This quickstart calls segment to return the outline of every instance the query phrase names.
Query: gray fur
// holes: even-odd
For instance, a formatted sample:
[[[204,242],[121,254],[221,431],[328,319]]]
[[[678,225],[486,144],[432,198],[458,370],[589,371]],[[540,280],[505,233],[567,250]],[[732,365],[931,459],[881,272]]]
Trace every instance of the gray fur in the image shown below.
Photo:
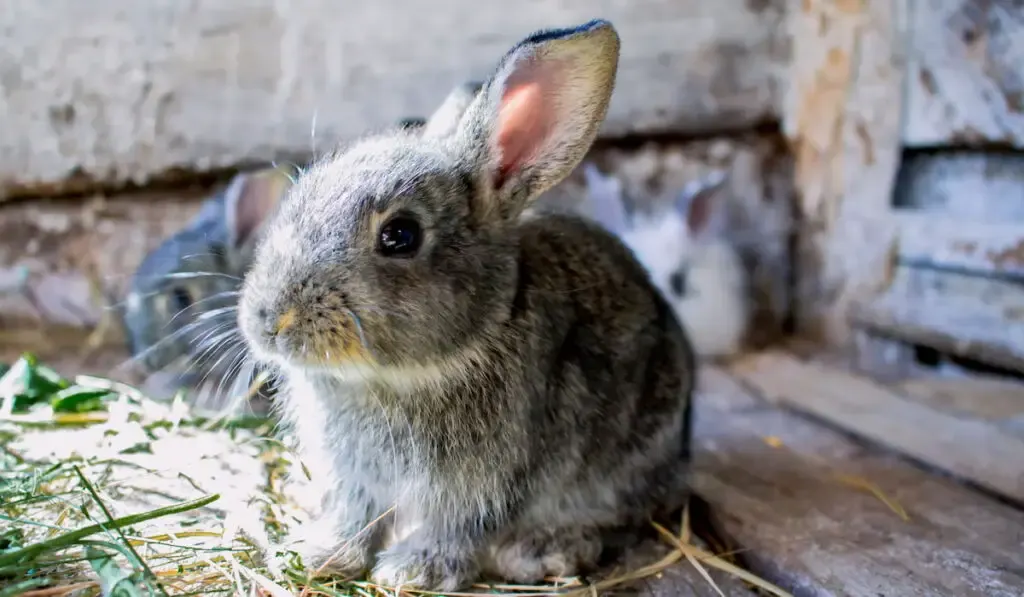
[[[243,173],[235,177],[229,185],[204,203],[196,216],[186,227],[163,242],[143,260],[134,275],[121,313],[125,324],[130,350],[144,370],[151,373],[176,370],[182,382],[192,384],[220,369],[226,369],[226,362],[214,367],[214,358],[186,360],[190,356],[197,357],[196,349],[205,335],[215,342],[218,334],[234,328],[235,307],[243,273],[251,261],[251,243],[232,232],[228,213],[251,174]]]
[[[482,572],[527,583],[548,574],[572,574],[596,564],[605,530],[640,524],[653,514],[681,506],[686,498],[693,355],[680,325],[631,252],[613,235],[582,218],[554,214],[526,217],[522,211],[581,162],[605,116],[617,66],[619,39],[609,22],[594,21],[572,30],[543,32],[527,38],[506,55],[451,134],[434,137],[398,132],[364,139],[307,169],[268,228],[242,292],[239,324],[256,357],[278,369],[284,382],[280,405],[283,422],[293,430],[323,507],[283,548],[300,553],[307,568],[343,573],[370,571],[377,583],[446,591],[462,589]],[[415,256],[391,259],[376,252],[378,229],[396,213],[411,214],[421,223],[425,239]],[[551,125],[539,130],[508,116],[519,104],[502,101],[508,90],[538,82],[542,85],[525,112]]]

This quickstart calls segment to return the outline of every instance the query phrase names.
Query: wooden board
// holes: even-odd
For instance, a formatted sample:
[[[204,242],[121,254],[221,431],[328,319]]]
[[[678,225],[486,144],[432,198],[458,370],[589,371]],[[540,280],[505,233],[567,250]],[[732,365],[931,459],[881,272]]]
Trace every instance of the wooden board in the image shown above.
[[[909,146],[984,144],[1004,144],[1024,148],[1024,11],[1018,0],[913,0],[911,15],[912,35],[909,39],[910,51],[907,84],[907,118],[904,137]]]
[[[804,1],[788,16],[793,47],[782,125],[794,148],[798,210],[804,224],[800,240],[796,297],[797,323],[801,331],[837,343],[849,339],[845,310],[854,297],[871,293],[884,278],[890,256],[893,227],[888,214],[893,187],[900,161],[905,57],[906,15],[909,0],[863,0],[851,2]]]
[[[801,597],[955,596],[960,597],[1018,597],[1024,593],[1024,514],[944,478],[924,472],[898,458],[858,444],[839,433],[770,406],[721,371],[709,370],[702,382],[704,389],[697,402],[696,439],[698,447],[696,489],[712,505],[717,526],[726,533],[754,571]],[[868,490],[843,482],[842,476],[861,478],[904,509],[909,519],[905,521]],[[796,371],[782,373],[794,387],[804,387]],[[815,399],[830,400],[828,391],[816,395]],[[920,421],[919,427],[939,432]]]
[[[0,15],[0,30],[5,32],[0,58],[5,67],[0,93],[0,195],[49,194],[96,184],[143,183],[172,170],[205,171],[307,155],[405,117],[427,115],[457,83],[487,76],[511,45],[539,28],[573,26],[599,16],[612,21],[620,32],[622,47],[617,83],[603,134],[610,137],[634,133],[709,133],[744,129],[777,115],[775,70],[785,57],[783,0],[688,2],[670,0],[524,1],[509,9],[505,4],[452,0],[426,5],[390,0],[362,4],[357,10],[332,0],[219,0],[173,1],[107,0],[100,11],[75,0],[7,3]]]
[[[899,259],[902,264],[913,267],[923,267],[1024,281],[1024,221],[981,222],[969,220],[948,212],[934,213],[898,209],[895,214],[899,226],[898,249]],[[974,195],[977,202],[982,203],[992,195]]]
[[[739,378],[770,400],[798,409],[858,435],[963,478],[1024,504],[1024,469],[1021,458],[1024,453],[1024,440],[983,421],[968,419],[930,408],[918,401],[909,400],[883,385],[838,369],[810,362],[804,362],[783,353],[767,352],[742,360],[732,370]]]
[[[911,379],[900,382],[895,388],[902,395],[927,405],[931,408],[959,417],[966,417],[990,423],[1004,431],[1024,437],[1024,381],[1005,379],[982,375],[978,375],[971,378],[947,378],[935,377]]]
[[[898,207],[987,224],[1016,222],[1024,224],[1024,153],[1000,151],[960,150],[908,151],[902,163],[895,191],[894,204]]]
[[[931,347],[942,352],[983,362],[994,366],[1024,371],[1024,283],[906,266],[897,267],[891,286],[884,294],[856,305],[850,316],[854,324],[866,328],[875,333]]]

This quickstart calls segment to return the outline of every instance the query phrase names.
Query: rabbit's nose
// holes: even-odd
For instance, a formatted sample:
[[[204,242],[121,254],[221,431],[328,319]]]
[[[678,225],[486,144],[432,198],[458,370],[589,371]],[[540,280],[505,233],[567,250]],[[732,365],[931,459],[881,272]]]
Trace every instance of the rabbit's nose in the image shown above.
[[[278,315],[270,312],[265,309],[259,309],[258,314],[263,323],[265,333],[268,337],[280,339],[290,329],[296,324],[297,316],[295,309],[290,309]]]

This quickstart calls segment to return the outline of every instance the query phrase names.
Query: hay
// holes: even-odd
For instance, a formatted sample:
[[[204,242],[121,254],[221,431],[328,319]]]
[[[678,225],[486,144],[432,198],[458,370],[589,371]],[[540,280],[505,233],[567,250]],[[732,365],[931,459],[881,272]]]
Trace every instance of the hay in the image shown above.
[[[288,445],[273,438],[273,422],[263,418],[243,418],[214,421],[197,416],[180,397],[167,404],[150,400],[132,387],[96,377],[62,378],[27,355],[9,368],[0,369],[0,597],[190,595],[346,596],[373,597],[396,594],[394,589],[363,581],[311,580],[300,570],[286,570],[274,577],[258,557],[263,548],[281,539],[289,528],[303,521],[311,499],[304,488],[303,469]],[[542,586],[476,585],[470,594],[589,595],[654,575],[686,558],[713,585],[704,565],[735,574],[779,596],[788,594],[690,544],[688,523],[678,536],[658,527],[672,551],[653,563],[588,584],[578,578],[554,579]]]

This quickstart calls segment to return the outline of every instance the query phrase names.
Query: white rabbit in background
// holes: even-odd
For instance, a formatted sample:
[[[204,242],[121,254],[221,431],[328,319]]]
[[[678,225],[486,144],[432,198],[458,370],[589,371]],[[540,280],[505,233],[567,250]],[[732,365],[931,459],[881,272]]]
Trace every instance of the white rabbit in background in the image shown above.
[[[627,209],[621,183],[614,175],[605,176],[592,162],[582,165],[586,182],[589,215],[620,237],[632,250],[647,270],[655,284],[672,306],[691,339],[697,354],[704,358],[727,357],[740,351],[750,320],[750,302],[747,275],[735,246],[724,235],[724,202],[715,199],[726,178],[724,171],[717,171],[707,177],[690,182],[678,194],[670,205],[659,206],[650,212]]]

